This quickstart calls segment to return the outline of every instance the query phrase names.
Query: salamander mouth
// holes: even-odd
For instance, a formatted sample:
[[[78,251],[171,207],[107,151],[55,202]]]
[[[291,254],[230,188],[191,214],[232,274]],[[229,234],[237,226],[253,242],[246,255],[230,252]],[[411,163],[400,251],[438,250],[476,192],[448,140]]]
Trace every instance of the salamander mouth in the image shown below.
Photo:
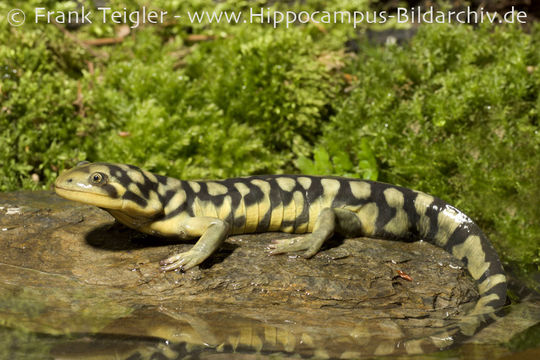
[[[57,194],[58,195],[62,197],[66,197],[70,195],[70,194],[74,194],[71,196],[81,196],[76,194],[78,194],[92,196],[97,196],[100,198],[107,199],[111,197],[107,194],[100,193],[70,188],[62,187],[63,186],[54,185],[54,189]]]
[[[90,190],[73,188],[68,188],[61,186],[54,185],[54,189],[57,195],[68,200],[76,201],[84,204],[91,205],[106,209],[115,209],[120,210],[123,206],[123,201],[121,198],[111,197],[110,194],[98,192],[95,192]]]
[[[55,191],[57,189],[68,192],[76,192],[85,194],[89,194],[101,196],[105,197],[109,196],[107,194],[103,194],[92,192],[74,189],[66,188],[55,184],[54,187]]]

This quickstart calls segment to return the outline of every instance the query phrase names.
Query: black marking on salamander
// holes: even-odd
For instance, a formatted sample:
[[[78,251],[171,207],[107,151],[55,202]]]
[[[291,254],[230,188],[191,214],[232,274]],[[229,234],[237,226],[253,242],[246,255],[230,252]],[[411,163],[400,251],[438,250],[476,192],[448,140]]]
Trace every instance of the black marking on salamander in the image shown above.
[[[293,193],[288,191],[284,191],[278,184],[276,180],[276,186],[279,192],[279,194],[281,198],[281,202],[284,207],[288,206],[293,200]],[[291,219],[285,219],[284,220],[288,221]],[[294,223],[293,221],[293,224],[289,224],[289,225],[293,225]]]
[[[126,186],[132,182],[131,178],[128,176],[126,171],[119,167],[114,165],[109,165],[109,170],[112,176],[116,177],[121,184],[125,184],[125,186]]]
[[[270,224],[271,217],[272,211],[272,207],[270,207],[263,216],[262,218],[259,218],[259,221],[257,225],[256,232],[263,232],[267,230],[269,228]]]
[[[407,232],[404,236],[405,240],[415,241],[421,239],[421,235],[419,231],[419,224],[421,217],[418,213],[416,209],[414,204],[417,197],[418,193],[412,190],[405,188],[397,188],[403,194],[404,198],[404,202],[403,209],[407,215],[409,227]]]
[[[144,180],[143,184],[136,182],[136,185],[143,196],[145,198],[149,198],[152,191],[156,191],[157,184],[148,178],[145,173],[141,173]]]
[[[506,294],[507,287],[507,283],[505,282],[496,285],[492,288],[487,291],[483,296],[487,296],[491,294],[497,294],[499,298],[486,303],[485,306],[489,307],[490,306],[495,309],[496,309],[504,305],[504,304],[500,302],[504,299],[502,298],[501,298],[499,294]]]
[[[108,196],[112,198],[119,198],[118,192],[117,191],[115,187],[109,184],[105,184],[107,185],[102,186],[102,190],[103,188],[107,193]]]
[[[223,185],[227,187],[227,193],[231,198],[231,213],[229,218],[228,216],[228,220],[235,229],[242,228],[246,222],[246,218],[245,214],[238,216],[236,214],[236,209],[238,209],[242,200],[242,197],[240,193],[236,188],[234,184],[241,182],[244,183],[243,181],[239,181],[235,177],[230,179],[225,179],[218,182]],[[232,221],[230,220],[232,216]]]
[[[163,196],[158,194],[159,200],[163,207],[165,207],[174,196],[177,192],[177,191],[175,188],[174,190],[170,189],[172,190],[167,190]]]
[[[244,200],[246,207],[246,208],[253,205],[257,204],[263,199],[264,195],[264,194],[259,187],[255,185],[250,181],[245,181],[244,183],[249,189],[249,193],[245,195]]]
[[[439,229],[438,221],[438,217],[439,213],[445,209],[447,204],[439,198],[434,197],[434,201],[428,206],[426,210],[425,215],[429,220],[429,227],[428,232],[423,236],[427,239],[434,239]],[[447,250],[449,249],[444,249]]]
[[[148,202],[147,200],[137,195],[131,191],[130,192],[129,190],[124,193],[123,197],[125,200],[129,200],[134,202],[141,207],[144,208],[147,206]]]
[[[204,202],[209,202],[215,206],[218,207],[222,206],[223,202],[224,202],[225,194],[221,195],[210,195],[208,191],[208,186],[206,182],[199,182],[200,188],[200,190],[197,195],[199,199],[200,200]]]
[[[314,177],[310,177],[312,181],[311,182],[309,189],[307,191],[307,201],[309,204],[310,207],[314,202],[318,201],[323,194],[324,192],[321,181],[321,178]]]
[[[194,217],[193,206],[193,202],[196,195],[191,187],[185,181],[181,181],[181,188],[177,188],[170,190],[166,192],[166,196],[170,196],[171,198],[179,191],[184,190],[186,194],[186,200],[180,204],[177,208],[167,213],[164,217],[164,219],[168,219],[173,218],[181,213],[185,211],[187,212],[189,216]],[[166,207],[167,203],[163,203],[163,207]]]
[[[166,185],[168,184],[168,180],[169,178],[165,176],[154,174],[159,184],[167,186]]]
[[[197,195],[187,181],[181,181],[181,189],[185,190],[186,199],[183,204],[173,211],[167,218],[171,217],[171,218],[179,214],[184,211],[187,211],[188,215],[192,217],[195,216],[194,211],[194,202],[197,196]]]
[[[355,198],[352,193],[350,186],[347,181],[343,181],[342,179],[337,179],[339,183],[339,188],[337,193],[332,201],[332,203],[331,207],[334,208],[339,208],[343,206],[344,205],[351,205],[350,200]]]
[[[305,194],[305,190],[302,186],[297,180],[297,177],[293,178],[296,183],[292,191],[293,193],[299,191],[302,195],[303,200],[302,205],[302,210],[300,214],[295,218],[295,222],[294,227],[295,231],[301,227],[301,226],[305,226],[305,231],[307,231],[307,227],[306,225],[309,221],[309,204],[307,198]],[[297,206],[299,204],[294,204]]]
[[[235,182],[231,181],[224,180],[219,182],[227,188],[227,193],[231,198],[231,211],[234,212],[234,210],[238,208],[242,199],[241,200],[241,195],[234,186]]]
[[[371,187],[372,191],[371,197],[377,205],[378,209],[378,215],[376,219],[375,226],[377,233],[381,235],[381,236],[393,238],[396,237],[392,234],[388,234],[382,230],[388,222],[389,222],[395,217],[397,210],[394,208],[389,206],[384,195],[384,190],[391,188],[387,184],[371,183]]]
[[[277,208],[282,205],[282,199],[281,190],[276,181],[275,178],[270,178],[269,181],[271,189],[270,194],[270,200],[271,208],[270,213],[273,209]],[[283,214],[282,213],[281,216],[281,220],[283,216]]]
[[[462,223],[458,225],[454,231],[449,237],[444,247],[443,248],[452,254],[452,250],[455,246],[463,244],[467,238],[471,235],[484,236],[478,231],[474,231],[478,229],[472,222],[470,223]],[[483,243],[483,241],[480,242]]]

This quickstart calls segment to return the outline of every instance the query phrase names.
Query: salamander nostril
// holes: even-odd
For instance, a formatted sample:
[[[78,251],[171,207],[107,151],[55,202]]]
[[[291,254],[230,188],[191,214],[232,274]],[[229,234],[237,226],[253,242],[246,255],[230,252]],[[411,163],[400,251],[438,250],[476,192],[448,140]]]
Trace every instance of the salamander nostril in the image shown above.
[[[70,183],[74,180],[71,178],[66,181],[69,183]]]

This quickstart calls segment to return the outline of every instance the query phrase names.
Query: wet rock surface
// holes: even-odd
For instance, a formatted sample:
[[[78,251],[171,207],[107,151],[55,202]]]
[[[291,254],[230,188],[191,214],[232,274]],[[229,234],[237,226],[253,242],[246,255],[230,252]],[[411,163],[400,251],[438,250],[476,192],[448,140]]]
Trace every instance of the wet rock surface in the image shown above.
[[[278,233],[232,236],[217,253],[199,267],[185,272],[160,273],[158,262],[176,252],[184,251],[193,245],[140,234],[115,223],[109,214],[97,208],[63,200],[49,192],[0,193],[0,318],[4,343],[20,334],[40,334],[41,349],[48,358],[86,358],[114,353],[119,358],[150,358],[156,354],[164,358],[200,357],[217,358],[228,352],[263,353],[291,353],[318,357],[369,356],[383,352],[405,338],[426,336],[451,323],[473,303],[477,296],[475,285],[458,261],[442,250],[424,242],[408,243],[371,239],[336,239],[331,241],[312,260],[289,256],[268,256],[266,248],[272,239],[290,236]]]

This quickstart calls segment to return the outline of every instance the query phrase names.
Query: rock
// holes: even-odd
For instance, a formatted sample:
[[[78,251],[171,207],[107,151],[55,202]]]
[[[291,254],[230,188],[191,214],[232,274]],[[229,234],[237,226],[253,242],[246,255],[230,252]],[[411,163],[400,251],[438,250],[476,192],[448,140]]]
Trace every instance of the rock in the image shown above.
[[[0,320],[3,325],[4,342],[20,333],[42,334],[39,341],[47,340],[48,351],[56,358],[87,358],[92,355],[113,353],[124,359],[136,353],[144,359],[154,353],[166,358],[176,358],[188,354],[209,358],[220,358],[220,352],[242,351],[248,359],[254,352],[271,353],[277,352],[326,357],[370,355],[405,338],[430,335],[438,328],[455,322],[455,316],[464,313],[477,297],[475,285],[459,262],[443,250],[424,242],[408,243],[364,238],[331,240],[312,260],[289,256],[267,256],[266,247],[272,239],[291,236],[277,233],[231,236],[217,253],[199,267],[185,272],[160,273],[158,262],[176,252],[188,249],[192,245],[144,235],[116,224],[109,214],[97,208],[63,200],[48,192],[0,193]]]

